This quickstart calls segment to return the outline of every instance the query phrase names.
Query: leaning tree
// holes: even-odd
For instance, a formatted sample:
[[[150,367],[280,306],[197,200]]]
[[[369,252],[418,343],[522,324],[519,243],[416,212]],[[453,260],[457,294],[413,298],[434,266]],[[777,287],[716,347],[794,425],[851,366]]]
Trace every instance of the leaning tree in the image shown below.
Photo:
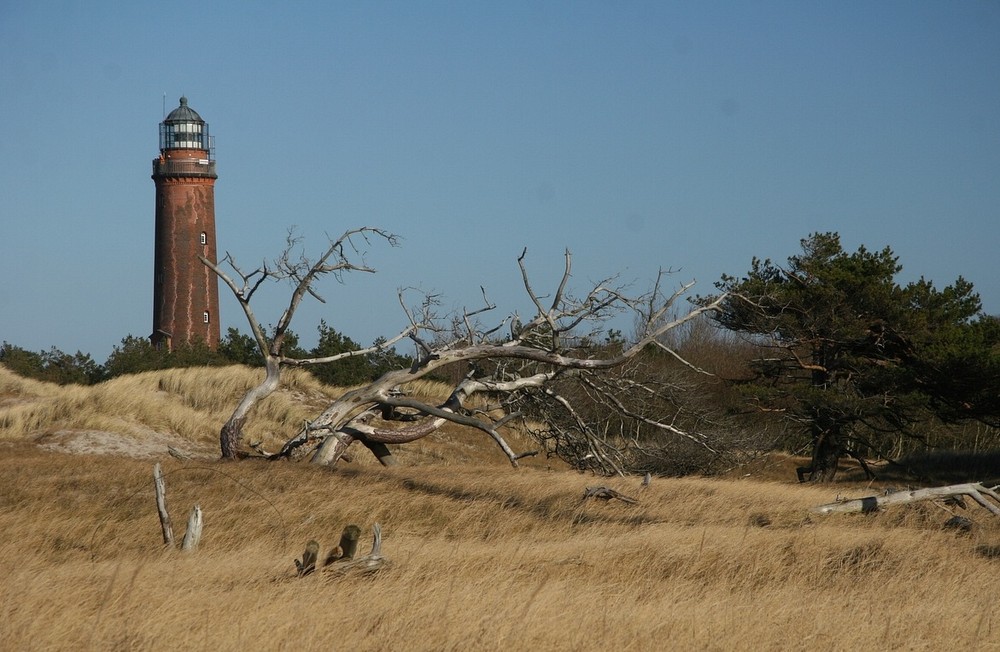
[[[864,465],[864,452],[874,451],[885,457],[899,437],[920,439],[918,425],[935,416],[946,420],[997,419],[998,373],[997,322],[980,314],[980,301],[971,284],[960,278],[940,291],[924,278],[902,286],[895,281],[901,267],[892,250],[844,252],[837,233],[816,233],[801,241],[802,254],[789,257],[785,266],[755,258],[745,277],[724,276],[716,285],[723,294],[703,299],[701,304],[720,307],[712,316],[721,327],[745,335],[761,352],[751,364],[756,377],[742,387],[749,403],[760,411],[779,414],[797,426],[812,448],[811,466],[799,469],[799,481],[832,481],[842,457],[854,456]]]
[[[313,260],[303,255],[301,243],[290,234],[285,248],[277,260],[244,272],[229,253],[218,264],[202,259],[230,289],[243,311],[265,363],[265,378],[245,394],[219,434],[223,458],[244,456],[243,428],[255,405],[279,387],[282,368],[335,363],[346,358],[384,352],[404,340],[415,345],[412,365],[387,371],[373,381],[349,390],[288,438],[279,451],[265,454],[273,458],[306,457],[319,464],[335,464],[356,441],[369,449],[384,465],[395,463],[388,445],[408,443],[430,435],[448,422],[480,430],[494,440],[514,467],[526,453],[514,451],[504,438],[504,429],[527,416],[549,414],[561,440],[590,468],[606,473],[625,473],[630,438],[591,420],[578,408],[577,398],[584,395],[630,420],[653,428],[664,437],[678,437],[712,452],[712,435],[699,428],[685,429],[678,424],[675,413],[657,412],[657,387],[626,373],[609,382],[608,375],[656,349],[687,365],[666,342],[666,333],[720,307],[728,298],[724,294],[679,316],[675,305],[693,284],[682,285],[670,293],[663,290],[667,272],[661,271],[649,292],[634,296],[614,277],[587,286],[579,295],[572,286],[571,255],[566,251],[562,276],[549,292],[538,292],[530,279],[524,251],[517,260],[523,287],[535,313],[523,321],[514,310],[501,316],[483,289],[481,305],[449,315],[438,314],[438,297],[406,289],[397,294],[405,326],[395,335],[366,348],[323,357],[304,358],[286,355],[284,345],[294,313],[307,296],[323,301],[316,283],[326,275],[375,271],[365,261],[363,249],[377,241],[395,246],[398,236],[378,228],[361,227],[330,240],[325,252]],[[251,306],[253,296],[264,283],[287,280],[293,288],[288,305],[271,333],[265,331]],[[449,369],[456,381],[444,403],[432,404],[407,395],[405,385],[423,377],[447,377]],[[604,342],[602,336],[622,313],[631,313],[638,326],[631,341]],[[469,399],[476,394],[487,397],[487,406],[473,406]],[[625,400],[621,393],[631,393],[640,400]],[[529,406],[547,405],[547,413]]]

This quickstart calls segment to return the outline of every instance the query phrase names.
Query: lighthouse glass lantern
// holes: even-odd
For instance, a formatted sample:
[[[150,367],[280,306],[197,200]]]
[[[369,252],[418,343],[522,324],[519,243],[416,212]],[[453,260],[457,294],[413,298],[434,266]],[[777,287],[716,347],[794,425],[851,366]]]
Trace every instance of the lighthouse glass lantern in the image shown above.
[[[209,153],[209,158],[211,158],[213,148],[208,125],[195,111],[188,106],[186,97],[180,97],[180,106],[172,111],[160,125],[160,150],[186,149],[203,150]]]

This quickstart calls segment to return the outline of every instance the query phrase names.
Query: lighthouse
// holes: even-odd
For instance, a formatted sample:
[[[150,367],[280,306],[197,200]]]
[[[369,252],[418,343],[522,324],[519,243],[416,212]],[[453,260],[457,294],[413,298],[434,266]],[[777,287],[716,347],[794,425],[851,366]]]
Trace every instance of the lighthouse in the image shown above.
[[[213,140],[209,134],[209,126],[188,104],[187,97],[181,97],[179,106],[166,116],[159,128],[159,155],[152,163],[156,197],[155,218],[153,329],[150,339],[156,347],[171,350],[180,345],[202,342],[215,351],[220,340],[218,280],[213,272],[201,262],[202,255],[214,263],[217,259],[214,201],[214,186],[217,179]]]

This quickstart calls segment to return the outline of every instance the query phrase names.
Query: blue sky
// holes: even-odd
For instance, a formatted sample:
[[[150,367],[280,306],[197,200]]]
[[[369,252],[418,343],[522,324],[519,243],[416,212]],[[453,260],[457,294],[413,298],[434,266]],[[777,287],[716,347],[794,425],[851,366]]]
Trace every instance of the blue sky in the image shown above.
[[[306,304],[293,326],[310,345],[320,318],[363,344],[403,326],[396,288],[410,285],[442,294],[445,309],[476,304],[482,284],[501,312],[529,313],[515,260],[525,246],[537,289],[557,282],[565,247],[572,250],[578,286],[614,274],[645,288],[661,267],[678,270],[671,283],[697,280],[696,292],[708,293],[720,275],[745,273],[753,256],[785,260],[811,231],[839,231],[847,249],[891,247],[901,259],[903,282],[924,276],[942,287],[961,275],[974,283],[991,315],[1000,313],[997,253],[1000,223],[1000,2],[935,2],[474,2],[102,2],[7,0],[0,4],[0,116],[5,126],[0,156],[0,339],[26,348],[89,352],[101,363],[124,335],[148,336],[151,326],[154,190],[149,162],[158,154],[158,121],[186,95],[216,136],[216,213],[220,246],[247,267],[278,253],[292,224],[316,252],[330,236],[363,224],[383,227],[404,236],[398,250],[374,245],[367,259],[380,272],[322,284],[327,304]],[[289,292],[278,286],[256,306],[262,322],[276,322]],[[222,292],[222,326],[245,327],[234,300]]]

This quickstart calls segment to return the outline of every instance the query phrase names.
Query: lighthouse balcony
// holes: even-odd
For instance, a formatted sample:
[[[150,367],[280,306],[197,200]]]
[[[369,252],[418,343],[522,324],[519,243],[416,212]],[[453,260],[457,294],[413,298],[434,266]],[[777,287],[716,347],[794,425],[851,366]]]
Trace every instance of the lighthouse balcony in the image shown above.
[[[208,159],[153,159],[153,177],[196,177],[217,178],[215,161]]]

